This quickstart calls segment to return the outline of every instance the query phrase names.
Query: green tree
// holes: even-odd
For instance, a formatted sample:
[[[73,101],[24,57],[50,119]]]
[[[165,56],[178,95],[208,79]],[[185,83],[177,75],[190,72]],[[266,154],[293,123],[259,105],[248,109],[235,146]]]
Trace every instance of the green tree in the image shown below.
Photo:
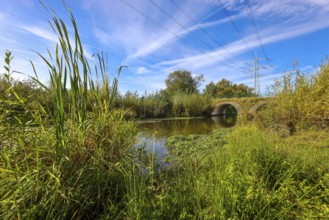
[[[204,93],[211,96],[211,97],[222,98],[241,97],[249,97],[254,95],[252,93],[253,89],[243,84],[237,84],[233,83],[226,79],[221,79],[223,80],[219,81],[215,84],[212,82],[206,85],[206,87],[204,91]]]
[[[203,80],[203,75],[199,75],[195,77],[192,77],[192,75],[190,71],[184,70],[177,70],[173,72],[169,74],[169,75],[165,81],[167,88],[168,94],[172,95],[178,92],[182,92],[190,94],[198,92],[198,88]]]
[[[232,82],[229,81],[225,79],[222,79],[222,80],[216,83],[216,86],[218,90],[217,96],[220,97],[233,97],[234,90],[233,87]]]
[[[206,85],[204,92],[206,94],[212,97],[216,97],[216,96],[218,92],[218,90],[217,86],[213,83],[215,82],[210,82],[210,83]]]
[[[253,92],[253,88],[247,86],[243,84],[239,84],[238,86],[237,84],[237,89],[235,93],[235,96],[238,97],[247,97],[254,96]]]

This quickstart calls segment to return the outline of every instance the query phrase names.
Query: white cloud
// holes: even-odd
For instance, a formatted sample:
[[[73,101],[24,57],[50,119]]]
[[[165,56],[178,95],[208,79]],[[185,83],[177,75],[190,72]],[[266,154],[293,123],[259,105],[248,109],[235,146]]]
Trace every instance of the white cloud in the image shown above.
[[[90,5],[89,12],[94,14],[97,10],[99,16],[95,18],[94,35],[102,43],[110,47],[121,47],[128,56],[128,59],[135,59],[147,56],[155,52],[161,52],[161,49],[171,46],[175,43],[183,39],[184,36],[190,35],[194,32],[202,28],[207,28],[225,23],[229,20],[226,18],[213,21],[209,21],[202,23],[196,23],[189,18],[202,18],[208,13],[212,5],[198,3],[191,1],[183,1],[179,3],[180,7],[178,8],[173,4],[166,1],[162,2],[154,1],[159,5],[161,9],[158,8],[149,1],[142,0],[132,1],[120,1],[109,5],[107,1],[101,0],[94,0],[93,4],[101,7],[93,8],[89,0],[85,3]],[[100,23],[97,21],[105,18],[108,22],[106,24]],[[232,16],[233,19],[239,16]]]
[[[224,4],[229,10],[241,9],[240,13],[234,15],[230,18],[219,19],[216,21],[209,21],[204,23],[196,24],[190,22],[188,26],[184,25],[185,29],[175,22],[176,20],[181,24],[186,23],[186,16],[181,15],[178,19],[173,15],[174,21],[163,15],[162,16],[156,16],[152,13],[146,17],[138,13],[146,9],[152,9],[151,5],[139,0],[137,4],[131,3],[131,7],[137,9],[137,11],[124,5],[122,13],[127,14],[127,11],[130,11],[128,18],[124,19],[125,27],[120,27],[120,34],[116,30],[111,32],[112,26],[107,32],[104,28],[100,31],[97,27],[95,30],[96,37],[102,42],[108,44],[122,45],[128,55],[128,60],[146,57],[156,52],[161,54],[163,50],[169,47],[175,47],[184,36],[188,36],[201,29],[216,26],[228,22],[230,19],[235,20],[247,16],[246,8],[242,8],[241,1],[232,1],[200,0],[197,5],[209,9],[206,5],[210,5],[215,4],[220,5]],[[258,0],[253,9],[257,18],[262,17],[273,17],[274,20],[276,16],[292,17],[304,17],[300,15],[306,12],[310,14],[319,8],[315,3],[310,4],[307,0],[297,3],[296,0],[288,0],[284,2],[272,1],[263,2]],[[225,57],[227,57],[227,50],[208,51],[207,55],[200,55],[187,58],[192,61],[194,66],[198,67],[208,62],[211,64],[218,61],[223,60],[222,58],[216,59],[208,57],[217,57],[221,54],[226,54]],[[278,34],[274,32],[275,37],[268,37],[267,42],[263,42],[263,44],[291,38],[296,36],[300,33],[303,34],[303,31],[298,32],[293,30],[296,23],[294,23],[291,29],[285,28],[290,32],[286,34],[279,30],[283,34]],[[244,41],[230,43],[237,43],[228,50],[235,54],[240,54],[246,52],[247,48],[244,46],[239,46],[238,43],[244,45]],[[182,57],[175,60],[161,63],[168,65],[177,63],[187,60]],[[189,7],[194,7],[192,1],[186,1],[191,5],[185,6],[184,10],[188,11]],[[254,48],[260,44],[258,40],[250,43],[254,44],[248,47]],[[309,31],[305,30],[305,34],[315,30],[320,25],[314,25],[317,27],[311,27]],[[163,25],[159,26],[154,21],[160,17]],[[151,28],[147,28],[142,24],[147,23]],[[174,15],[178,13],[171,9],[171,13]],[[252,41],[251,38],[257,39],[253,36],[247,40]],[[203,61],[205,57],[209,61]],[[323,4],[323,1],[319,0],[318,1]],[[100,1],[105,5],[104,1]],[[199,4],[201,3],[209,3],[207,4]],[[152,18],[151,22],[148,18]],[[201,61],[196,63],[193,61]],[[263,37],[265,35],[259,34]],[[314,21],[308,23],[314,23]]]
[[[237,8],[237,5],[243,1],[240,0],[197,0],[198,2],[208,4],[217,6],[224,7],[230,10],[233,10]]]
[[[141,67],[133,68],[134,69],[132,70],[138,74],[143,74],[151,72],[150,71],[148,68],[140,66]]]
[[[318,30],[329,27],[329,23],[325,20],[319,20],[316,22],[312,21],[294,26],[285,27],[279,26],[269,28],[261,31],[263,45],[274,43],[285,40],[295,37],[304,35]],[[226,50],[222,48],[218,48],[217,50],[211,51],[207,53],[201,54],[195,56],[191,56],[184,58],[161,62],[157,65],[163,66],[172,65],[176,66],[178,65],[189,66],[196,69],[200,68],[204,68],[212,65],[218,62],[226,61],[227,57],[219,56],[217,54],[226,54]],[[243,44],[245,40],[248,44],[249,48],[253,49],[259,46],[258,40],[254,36],[250,36],[242,40],[238,40],[227,45],[225,47],[232,55],[236,56],[243,53],[249,49]]]
[[[273,0],[265,2],[261,0],[257,0],[257,2],[253,9],[255,13],[258,18],[265,17],[270,20],[288,19],[290,21],[306,21],[319,16],[326,14],[329,9],[329,5],[327,0],[291,0],[279,1]]]
[[[167,33],[162,37],[161,37],[157,40],[151,42],[138,50],[133,54],[130,57],[129,55],[129,59],[135,58],[142,57],[151,53],[161,48],[166,45],[167,45],[174,40],[175,36],[177,37],[177,35],[172,35]]]
[[[46,28],[47,27],[38,26],[26,25],[22,25],[21,28],[23,30],[38,37],[47,41],[49,43],[44,44],[44,49],[54,49],[56,44],[59,43],[59,39],[57,35],[52,31],[50,27]],[[89,51],[88,47],[86,47],[83,45],[84,50],[84,54],[86,58],[90,60],[94,60],[94,58],[92,55],[93,53]],[[73,34],[70,34],[69,39],[70,43],[71,43],[73,48],[71,49],[75,50],[75,39],[73,38]]]
[[[25,25],[20,27],[22,28],[22,29],[34,35],[52,42],[55,43],[59,42],[58,41],[58,37],[53,33],[48,30],[50,29],[39,27],[40,26]]]
[[[240,14],[238,15],[232,16],[230,19],[228,18],[221,19],[214,21],[197,24],[194,25],[178,31],[167,33],[163,36],[159,38],[159,39],[149,43],[149,44],[142,48],[141,48],[136,52],[129,57],[130,58],[137,58],[145,56],[150,54],[164,47],[166,47],[170,44],[179,40],[183,37],[196,31],[201,29],[203,30],[210,27],[215,26],[229,22],[231,18],[233,20],[238,18],[242,16]]]
[[[102,43],[104,44],[108,44],[110,42],[111,36],[104,31],[98,28],[94,28],[93,32],[95,37]]]

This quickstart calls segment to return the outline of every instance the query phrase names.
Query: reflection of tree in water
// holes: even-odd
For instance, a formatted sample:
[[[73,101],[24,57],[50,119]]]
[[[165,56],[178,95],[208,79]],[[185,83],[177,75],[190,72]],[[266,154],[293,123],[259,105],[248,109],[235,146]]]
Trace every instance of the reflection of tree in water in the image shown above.
[[[212,119],[215,124],[217,128],[228,128],[232,127],[236,124],[237,118],[237,116],[235,115],[222,115],[220,116],[212,117]]]
[[[200,134],[204,134],[209,133],[215,129],[216,128],[214,122],[210,119],[203,118],[203,119],[178,120],[168,120],[153,122],[142,123],[140,126],[141,129],[146,136],[153,137],[153,136],[158,138],[161,137],[169,137],[175,135],[181,135]]]
[[[234,106],[230,105],[226,107],[225,108],[224,112],[224,116],[226,115],[227,116],[232,116],[237,115],[237,110]],[[223,118],[223,120],[227,120],[224,118]]]

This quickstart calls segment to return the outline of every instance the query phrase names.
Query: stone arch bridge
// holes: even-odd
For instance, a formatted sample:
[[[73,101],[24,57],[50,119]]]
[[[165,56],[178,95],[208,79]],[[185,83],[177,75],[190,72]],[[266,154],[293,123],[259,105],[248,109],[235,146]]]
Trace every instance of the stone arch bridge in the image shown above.
[[[218,99],[213,102],[214,109],[213,110],[211,114],[212,116],[225,115],[232,113],[232,109],[236,111],[237,115],[247,114],[248,115],[255,115],[259,109],[260,109],[266,106],[268,98],[250,97],[251,98],[246,98]]]

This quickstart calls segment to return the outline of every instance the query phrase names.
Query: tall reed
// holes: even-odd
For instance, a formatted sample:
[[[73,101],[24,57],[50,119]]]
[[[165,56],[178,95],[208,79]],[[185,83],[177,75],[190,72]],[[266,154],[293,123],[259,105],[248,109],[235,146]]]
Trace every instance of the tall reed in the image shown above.
[[[73,41],[64,21],[55,15],[50,23],[53,30],[57,33],[59,42],[53,54],[48,49],[48,57],[38,53],[49,69],[50,83],[49,87],[40,81],[35,67],[32,63],[35,74],[32,78],[51,95],[54,105],[53,110],[50,114],[50,122],[45,120],[41,115],[47,112],[40,104],[34,111],[26,107],[28,103],[20,102],[24,109],[32,114],[33,128],[28,124],[21,124],[20,129],[15,129],[6,124],[0,124],[0,131],[7,131],[3,135],[5,142],[1,140],[0,157],[0,219],[50,219],[95,218],[106,210],[113,215],[118,215],[125,202],[125,191],[124,176],[132,158],[132,149],[137,131],[135,123],[125,121],[121,112],[112,108],[117,92],[117,78],[112,79],[110,84],[103,54],[96,56],[98,64],[95,68],[95,74],[100,76],[102,81],[101,86],[92,80],[92,72],[84,52],[82,43],[80,39],[76,22],[70,10],[70,18],[73,29]],[[15,102],[19,103],[21,99],[18,93]],[[14,120],[17,115],[14,108],[12,112]],[[0,111],[1,117],[5,117],[6,111]],[[118,77],[123,67],[119,67],[117,77]],[[6,60],[12,58],[7,54]]]

